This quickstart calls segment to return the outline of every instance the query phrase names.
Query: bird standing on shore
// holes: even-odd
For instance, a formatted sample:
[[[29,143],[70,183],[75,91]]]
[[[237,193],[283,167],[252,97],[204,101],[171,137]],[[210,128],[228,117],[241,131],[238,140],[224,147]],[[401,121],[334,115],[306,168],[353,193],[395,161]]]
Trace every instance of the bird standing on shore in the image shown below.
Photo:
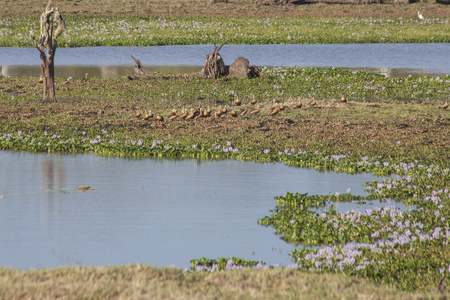
[[[236,106],[240,106],[241,104],[241,102],[238,96],[236,96],[235,103]]]
[[[62,85],[65,85],[69,83],[72,78],[71,75],[67,80],[62,83]]]
[[[418,17],[420,20],[424,20],[424,18],[422,14],[421,15],[419,11],[418,13]]]
[[[182,112],[180,116],[180,119],[185,119],[188,115],[188,113],[186,109],[184,108],[186,107],[183,107]]]
[[[275,107],[271,112],[270,114],[271,116],[276,115],[279,111],[278,107]]]
[[[246,108],[244,108],[240,113],[240,114],[238,115],[243,116],[247,113],[248,109]]]
[[[256,109],[251,112],[252,114],[256,114],[260,112],[260,106],[258,105]]]
[[[85,83],[86,82],[88,81],[88,73],[85,73],[85,77],[83,78],[81,82]]]

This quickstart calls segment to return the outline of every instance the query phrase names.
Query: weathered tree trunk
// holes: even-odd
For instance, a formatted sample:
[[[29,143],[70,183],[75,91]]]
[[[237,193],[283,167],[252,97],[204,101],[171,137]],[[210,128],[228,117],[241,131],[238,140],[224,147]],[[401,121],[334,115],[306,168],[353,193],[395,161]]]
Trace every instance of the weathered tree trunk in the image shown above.
[[[38,43],[35,41],[34,34],[34,29],[30,32],[30,37],[36,48],[40,51],[41,65],[41,73],[43,80],[43,102],[49,102],[56,101],[54,82],[54,59],[57,46],[57,38],[65,31],[65,23],[58,8],[51,8],[51,0],[49,1],[44,11],[41,16],[40,23],[40,29],[41,31]],[[53,21],[57,21],[57,28],[53,38]],[[48,58],[45,52],[45,48],[47,48]],[[53,13],[54,17],[52,18]]]
[[[205,65],[202,71],[203,71],[204,76],[208,78],[215,79],[219,78],[219,77],[228,75],[228,69],[225,65],[222,58],[221,57],[218,52],[222,47],[225,44],[230,40],[233,39],[237,39],[234,37],[228,39],[222,43],[219,47],[215,46],[213,53],[207,54],[206,58],[207,58]]]

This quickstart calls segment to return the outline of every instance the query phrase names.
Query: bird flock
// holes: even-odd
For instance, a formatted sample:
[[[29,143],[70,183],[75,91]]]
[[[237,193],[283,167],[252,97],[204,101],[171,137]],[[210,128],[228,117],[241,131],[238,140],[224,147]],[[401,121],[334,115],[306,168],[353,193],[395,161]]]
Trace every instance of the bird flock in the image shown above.
[[[248,114],[255,115],[263,112],[263,108],[257,102],[256,98],[253,96],[251,100],[247,102],[246,106],[237,96],[234,100],[232,104],[220,106],[216,109],[212,110],[209,105],[206,107],[201,103],[194,107],[189,108],[183,107],[180,112],[174,107],[171,111],[169,116],[165,118],[162,114],[153,114],[152,110],[145,110],[143,115],[140,110],[135,114],[135,118],[141,118],[144,120],[155,119],[162,122],[167,119],[171,121],[176,120],[197,120],[201,118],[208,118],[210,117],[221,118],[228,114],[232,117],[235,118],[244,116]],[[304,106],[301,100],[300,100],[293,104],[293,101],[289,101],[290,105],[280,102],[274,101],[270,107],[268,112],[266,112],[268,116],[274,116],[286,109],[300,109]],[[317,106],[317,101],[312,99],[307,105],[311,108]],[[347,98],[343,97],[339,101],[343,103],[347,102]]]

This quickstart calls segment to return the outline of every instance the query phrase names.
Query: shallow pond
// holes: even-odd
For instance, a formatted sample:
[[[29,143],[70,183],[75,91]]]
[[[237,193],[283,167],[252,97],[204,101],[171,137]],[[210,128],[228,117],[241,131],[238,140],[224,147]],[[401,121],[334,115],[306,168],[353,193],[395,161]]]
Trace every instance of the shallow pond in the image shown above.
[[[394,77],[405,76],[412,74],[422,74],[438,76],[450,73],[450,61],[447,57],[450,52],[450,44],[433,43],[431,44],[338,44],[238,45],[224,45],[220,52],[226,64],[231,64],[239,55],[247,58],[252,65],[265,66],[333,67],[367,70]],[[91,76],[97,76],[103,78],[115,77],[133,73],[134,62],[130,55],[140,60],[146,70],[167,73],[184,73],[201,71],[206,59],[206,55],[214,50],[214,45],[187,45],[180,46],[126,47],[100,47],[58,48],[55,60],[56,76],[64,78],[71,76],[75,78],[82,78],[87,71]],[[24,48],[0,47],[0,63],[2,74],[6,76],[28,75],[37,77],[40,73],[40,61],[38,51],[33,48]]]
[[[313,194],[344,193],[350,188],[352,194],[365,194],[362,183],[376,179],[373,175],[363,174],[353,175],[293,167],[278,163],[267,164],[229,160],[208,160],[130,159],[96,156],[92,154],[70,155],[0,151],[0,195],[6,197],[0,197],[0,265],[26,269],[78,264],[87,265],[114,265],[132,263],[145,263],[155,266],[174,266],[187,269],[191,259],[204,257],[213,258],[232,256],[255,260],[263,260],[269,265],[286,265],[290,263],[289,253],[295,247],[281,241],[271,228],[258,225],[256,220],[270,214],[276,203],[273,197],[285,195],[288,191]],[[366,209],[367,205],[346,204],[337,207],[337,210]],[[90,185],[94,190],[82,192],[76,189],[81,185]]]

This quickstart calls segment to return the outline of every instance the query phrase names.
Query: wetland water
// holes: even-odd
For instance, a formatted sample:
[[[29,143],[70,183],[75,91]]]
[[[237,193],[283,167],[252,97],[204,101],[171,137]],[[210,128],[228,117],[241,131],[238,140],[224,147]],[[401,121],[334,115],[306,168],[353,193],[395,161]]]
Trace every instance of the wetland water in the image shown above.
[[[266,66],[332,67],[338,67],[371,71],[394,77],[406,76],[410,74],[420,74],[436,76],[450,74],[450,61],[447,56],[450,51],[450,44],[436,43],[429,44],[314,44],[262,45],[224,45],[220,52],[226,64],[231,64],[239,55],[248,59],[251,65]],[[200,71],[205,62],[207,54],[213,51],[214,45],[185,45],[181,46],[123,47],[98,47],[58,48],[55,58],[55,76],[63,78],[71,77],[82,78],[87,71],[92,76],[97,76],[103,78],[116,77],[133,73],[134,62],[129,55],[141,60],[144,69],[164,73],[187,73]],[[38,51],[33,48],[24,48],[0,47],[0,59],[1,73],[6,76],[24,75],[29,76],[40,76],[40,62]]]
[[[213,258],[232,256],[255,260],[263,260],[269,265],[286,265],[290,263],[289,253],[295,247],[280,240],[271,227],[265,227],[257,224],[257,219],[270,214],[269,210],[275,207],[275,196],[285,195],[288,191],[313,194],[344,193],[350,188],[352,194],[365,194],[363,183],[378,178],[367,174],[352,175],[343,173],[323,172],[276,163],[261,163],[230,160],[207,160],[131,159],[96,156],[92,154],[72,155],[0,151],[0,195],[5,196],[0,198],[0,265],[26,269],[78,264],[85,265],[113,265],[133,263],[146,263],[157,267],[173,265],[182,268],[188,268],[191,259],[204,257]],[[335,209],[343,211],[354,209],[365,210],[369,204],[364,207],[353,204],[341,205]],[[96,190],[82,192],[76,189],[81,185],[89,185]]]

